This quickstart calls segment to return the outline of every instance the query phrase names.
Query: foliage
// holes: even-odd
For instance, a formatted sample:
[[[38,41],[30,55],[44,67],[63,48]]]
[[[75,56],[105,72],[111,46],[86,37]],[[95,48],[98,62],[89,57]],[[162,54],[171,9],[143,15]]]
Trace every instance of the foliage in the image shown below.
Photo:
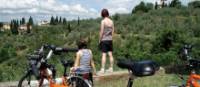
[[[63,24],[66,24],[67,22],[66,18],[63,18]]]
[[[113,17],[114,21],[118,21],[118,20],[120,17],[118,13],[116,13]]]
[[[188,3],[188,6],[194,8],[200,8],[200,1],[195,1]]]
[[[155,2],[155,7],[153,8],[158,9],[158,4],[159,3]]]
[[[18,20],[12,20],[10,26],[11,29],[10,29],[12,33],[13,34],[17,35],[19,33],[18,30],[19,25]]]
[[[115,59],[123,58],[126,57],[137,61],[142,60],[154,60],[161,65],[168,65],[176,63],[178,61],[177,54],[178,49],[185,43],[190,43],[195,46],[193,52],[195,58],[200,58],[200,43],[199,45],[200,37],[200,25],[198,24],[200,21],[200,11],[198,8],[194,9],[190,8],[164,8],[162,9],[154,10],[150,10],[143,14],[117,14],[111,17],[114,21],[115,27],[115,33],[113,39],[113,43],[114,49],[113,54]],[[99,69],[101,60],[101,53],[98,49],[99,30],[101,18],[95,19],[85,19],[79,20],[80,22],[79,26],[77,26],[77,20],[67,21],[67,19],[65,23],[59,24],[47,26],[33,26],[32,30],[29,34],[19,35],[13,35],[9,32],[6,31],[0,34],[0,57],[0,81],[19,80],[23,73],[26,68],[26,64],[27,60],[25,55],[31,53],[42,45],[45,44],[54,44],[57,46],[73,48],[77,47],[75,42],[81,38],[88,40],[88,44],[90,49],[92,49],[94,60],[98,70]],[[55,64],[60,77],[62,69],[60,64],[57,59],[57,56],[53,56],[53,58],[49,60],[52,64]],[[74,58],[75,53],[65,54],[62,56],[70,59]]]
[[[3,26],[3,23],[1,21],[0,24],[0,30]]]
[[[153,9],[153,4],[151,3],[145,3],[142,1],[143,2],[139,2],[141,3],[135,7],[132,12],[133,13],[135,13],[139,11],[143,12],[147,12],[152,9]]]
[[[26,27],[27,27],[27,31],[25,32],[30,33],[31,32],[31,28],[30,30],[31,25],[29,24],[27,24]]]
[[[66,24],[67,22],[66,18],[62,18],[61,15],[59,19],[57,15],[55,19],[53,16],[52,16],[50,20],[50,25],[55,25],[62,24]]]
[[[57,23],[62,24],[62,16],[61,18],[60,16],[59,21],[59,22]]]
[[[55,25],[54,19],[53,15],[50,20],[50,25]]]
[[[169,29],[165,29],[164,31],[159,32],[158,36],[154,42],[153,44],[152,53],[156,53],[168,51],[171,49],[169,48],[172,48],[176,42],[180,42],[177,40],[181,40],[180,37],[181,37],[180,32],[179,32],[176,30]]]
[[[26,22],[26,21],[24,17],[23,17],[20,24],[22,25],[27,23]]]
[[[182,5],[180,1],[178,0],[172,0],[169,6],[170,7],[176,7],[180,8]]]
[[[33,18],[30,16],[28,23],[28,25],[34,26],[32,25],[34,25]]]
[[[78,21],[78,27],[80,24],[80,18],[78,17],[77,23]]]

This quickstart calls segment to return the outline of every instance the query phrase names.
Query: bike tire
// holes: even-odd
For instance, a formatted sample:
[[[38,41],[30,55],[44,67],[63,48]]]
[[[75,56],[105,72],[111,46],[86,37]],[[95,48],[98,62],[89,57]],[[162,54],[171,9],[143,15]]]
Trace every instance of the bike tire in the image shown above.
[[[32,85],[33,81],[33,79],[31,79],[31,75],[27,73],[27,74],[22,77],[19,81],[18,83],[18,87],[32,87],[33,83]],[[36,85],[36,84],[35,83],[35,85]]]
[[[73,76],[67,79],[69,80],[67,81],[69,85],[69,87],[92,87],[90,83],[82,78],[77,76]]]

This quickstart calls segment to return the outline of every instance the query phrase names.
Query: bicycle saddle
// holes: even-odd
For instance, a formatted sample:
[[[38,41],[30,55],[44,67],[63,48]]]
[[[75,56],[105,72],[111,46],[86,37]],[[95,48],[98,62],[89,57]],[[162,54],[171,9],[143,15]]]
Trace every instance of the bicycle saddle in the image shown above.
[[[71,60],[67,60],[65,61],[66,60],[61,60],[62,65],[65,67],[72,67],[74,63],[75,62]]]
[[[117,65],[121,68],[125,68],[126,69],[131,70],[133,75],[141,77],[144,76],[149,76],[154,74],[159,68],[158,63],[157,65],[154,61],[148,60],[136,62],[128,61],[129,60],[126,60],[122,61],[118,61]]]

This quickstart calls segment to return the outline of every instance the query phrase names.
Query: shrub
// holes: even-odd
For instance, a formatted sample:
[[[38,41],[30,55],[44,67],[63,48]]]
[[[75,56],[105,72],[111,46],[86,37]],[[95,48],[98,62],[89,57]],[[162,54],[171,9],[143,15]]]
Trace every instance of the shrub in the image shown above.
[[[188,7],[195,8],[200,8],[200,1],[195,1],[188,3]]]
[[[151,3],[147,3],[147,4],[142,1],[139,5],[138,5],[132,10],[132,14],[140,11],[143,12],[148,12],[148,11],[153,9],[154,7],[155,6]]]
[[[159,33],[158,36],[154,42],[153,41],[153,46],[151,52],[154,53],[160,53],[165,52],[171,50],[169,49],[173,47],[175,43],[180,42],[182,41],[180,40],[182,40],[180,36],[181,32],[177,31],[179,30],[171,29],[166,29],[160,32],[157,33]]]

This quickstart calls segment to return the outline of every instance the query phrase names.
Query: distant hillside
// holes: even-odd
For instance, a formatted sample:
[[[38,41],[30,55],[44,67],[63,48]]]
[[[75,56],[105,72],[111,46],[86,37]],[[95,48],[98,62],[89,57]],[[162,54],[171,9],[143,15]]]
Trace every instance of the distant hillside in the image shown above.
[[[167,65],[175,63],[179,61],[177,57],[177,52],[181,46],[185,43],[189,43],[194,45],[193,52],[196,58],[200,57],[200,22],[200,9],[188,8],[162,8],[164,9],[152,10],[146,13],[140,12],[132,14],[117,14],[111,17],[114,21],[115,25],[114,44],[114,59],[121,59],[126,57],[131,58],[135,60],[139,60],[150,59],[157,61],[160,65]],[[26,70],[27,59],[25,58],[26,54],[31,53],[42,45],[47,43],[54,44],[58,46],[71,47],[76,47],[76,41],[80,39],[80,38],[84,38],[88,40],[89,46],[92,50],[94,55],[94,59],[98,69],[100,64],[101,59],[100,52],[98,49],[98,41],[100,22],[100,18],[96,19],[80,20],[79,25],[76,20],[67,22],[68,23],[64,25],[46,26],[34,26],[30,34],[17,35],[13,35],[8,31],[4,32],[0,32],[0,81],[17,80],[23,75],[25,68]],[[58,56],[55,56],[56,58],[53,58],[49,61],[55,63],[59,74],[61,74],[62,68],[57,58]],[[65,55],[66,59],[69,58],[73,58],[75,54],[71,53]],[[70,24],[70,26],[67,25]]]

